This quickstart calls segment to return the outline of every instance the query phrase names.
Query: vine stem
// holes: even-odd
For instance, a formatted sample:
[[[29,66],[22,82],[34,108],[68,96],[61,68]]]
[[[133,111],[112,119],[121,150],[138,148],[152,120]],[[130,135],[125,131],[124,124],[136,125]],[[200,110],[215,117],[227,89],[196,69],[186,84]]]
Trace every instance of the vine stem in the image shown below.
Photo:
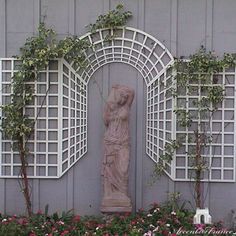
[[[32,215],[32,205],[30,195],[29,185],[29,181],[27,171],[27,164],[25,152],[25,145],[23,137],[20,137],[18,141],[19,151],[21,163],[21,171],[20,171],[22,186],[22,191],[25,198],[27,211],[29,217],[30,216]]]
[[[196,197],[196,207],[198,208],[202,208],[201,189],[201,171],[202,173],[201,164],[202,166],[201,159],[202,159],[201,154],[201,135],[197,130],[195,134],[196,138],[196,159],[195,157],[196,177],[195,189]]]

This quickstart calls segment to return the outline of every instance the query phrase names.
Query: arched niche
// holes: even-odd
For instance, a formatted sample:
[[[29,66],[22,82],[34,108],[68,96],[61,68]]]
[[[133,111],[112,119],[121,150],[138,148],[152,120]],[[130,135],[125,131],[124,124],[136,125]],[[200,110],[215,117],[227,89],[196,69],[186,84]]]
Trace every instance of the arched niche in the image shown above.
[[[77,75],[84,85],[87,87],[91,78],[97,70],[105,65],[112,63],[123,63],[133,67],[140,73],[145,82],[147,90],[146,105],[146,153],[153,161],[158,162],[159,158],[159,155],[163,154],[165,144],[173,138],[173,128],[174,128],[172,120],[173,116],[173,101],[170,90],[167,89],[172,87],[172,78],[171,69],[169,69],[175,60],[167,48],[155,38],[148,34],[140,30],[128,27],[124,27],[116,29],[103,29],[99,30],[94,33],[88,33],[80,38],[92,43],[93,47],[85,52],[87,64],[87,68],[81,68],[73,62],[68,62],[68,66],[75,71]],[[171,167],[169,164],[166,172],[171,175]]]

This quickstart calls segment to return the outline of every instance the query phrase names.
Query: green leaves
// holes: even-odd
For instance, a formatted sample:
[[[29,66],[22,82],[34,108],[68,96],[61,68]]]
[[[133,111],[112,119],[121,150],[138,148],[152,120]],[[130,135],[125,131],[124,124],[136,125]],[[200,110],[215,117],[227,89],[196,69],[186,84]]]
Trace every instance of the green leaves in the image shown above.
[[[124,11],[124,7],[122,4],[118,4],[116,7],[116,9],[108,12],[108,13],[104,15],[100,15],[95,23],[88,26],[91,32],[95,32],[97,29],[108,28],[116,28],[122,26],[123,26],[127,23],[128,19],[132,17],[132,13],[129,11]]]
[[[9,104],[2,107],[4,115],[2,126],[2,130],[15,141],[20,137],[28,137],[33,129],[33,123],[28,120],[28,118],[23,115],[23,110],[32,100],[34,91],[26,86],[27,82],[36,80],[39,72],[47,67],[51,59],[64,58],[68,61],[74,61],[74,64],[77,68],[86,67],[88,63],[85,52],[94,46],[86,40],[80,39],[76,36],[69,36],[62,40],[58,41],[56,33],[54,30],[46,28],[45,24],[41,23],[38,28],[38,34],[27,39],[25,44],[20,49],[21,54],[17,58],[22,62],[18,67],[18,72],[16,72],[12,78],[12,102]],[[119,26],[123,26],[132,15],[129,11],[124,11],[122,4],[118,4],[116,9],[111,11],[104,15],[99,16],[95,24],[91,24],[90,27],[91,31],[104,27],[115,28]]]
[[[21,63],[17,67],[18,72],[14,72],[12,79],[12,85],[11,103],[1,106],[3,115],[1,125],[1,129],[5,137],[14,141],[21,158],[21,171],[22,183],[24,187],[23,191],[29,215],[31,214],[31,205],[29,191],[28,192],[27,167],[26,156],[28,152],[25,145],[31,134],[34,128],[37,118],[37,116],[35,121],[24,115],[24,108],[31,103],[34,97],[34,89],[26,83],[35,81],[39,76],[39,72],[47,68],[50,60],[54,60],[60,58],[64,58],[70,62],[74,62],[73,66],[79,68],[88,66],[88,62],[85,51],[94,46],[91,43],[84,39],[80,39],[76,36],[69,36],[62,40],[58,41],[56,33],[54,30],[46,28],[45,24],[41,23],[38,28],[38,34],[27,39],[24,45],[20,49],[20,55],[16,57]],[[123,5],[119,4],[115,10],[108,12],[108,14],[99,16],[99,17],[95,24],[91,24],[91,30],[94,30],[105,27],[114,28],[119,26],[123,26],[131,15],[131,12],[124,12]],[[45,97],[48,96],[46,92]]]

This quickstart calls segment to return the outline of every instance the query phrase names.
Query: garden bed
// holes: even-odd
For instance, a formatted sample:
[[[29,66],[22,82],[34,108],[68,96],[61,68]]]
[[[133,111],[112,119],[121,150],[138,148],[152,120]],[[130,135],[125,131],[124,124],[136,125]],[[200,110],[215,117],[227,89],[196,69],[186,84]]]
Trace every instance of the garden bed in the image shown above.
[[[155,202],[147,212],[141,209],[135,214],[116,214],[97,217],[91,216],[81,217],[78,215],[74,215],[72,211],[60,214],[56,213],[49,215],[47,213],[47,209],[44,213],[40,211],[35,214],[30,218],[22,216],[5,216],[0,213],[0,236],[56,236],[73,235],[71,236],[85,235],[89,236],[94,235],[110,236],[131,235],[135,236],[144,235],[149,236],[153,235],[162,236],[173,235],[171,236],[180,235],[234,235],[233,231],[228,230],[224,228],[222,222],[220,222],[210,225],[193,225],[193,217],[194,213],[190,211],[182,209],[173,210],[168,204],[161,206]]]

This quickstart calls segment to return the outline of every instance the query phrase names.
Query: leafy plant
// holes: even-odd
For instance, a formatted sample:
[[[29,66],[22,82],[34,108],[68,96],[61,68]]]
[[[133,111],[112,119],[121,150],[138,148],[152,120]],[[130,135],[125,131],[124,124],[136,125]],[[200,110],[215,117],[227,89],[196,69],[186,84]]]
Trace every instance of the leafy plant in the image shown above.
[[[39,72],[47,67],[50,61],[59,58],[64,58],[69,62],[73,61],[75,66],[79,68],[87,66],[86,54],[85,51],[94,46],[91,43],[84,39],[80,39],[76,36],[69,36],[62,40],[58,41],[56,33],[54,30],[46,28],[45,24],[41,23],[38,28],[38,34],[27,39],[25,44],[20,50],[20,55],[16,58],[21,62],[18,67],[18,71],[13,74],[12,81],[12,86],[11,103],[1,106],[3,115],[2,119],[1,128],[4,136],[12,140],[16,148],[19,152],[21,164],[20,174],[21,178],[21,189],[24,195],[26,203],[28,215],[32,215],[32,209],[30,195],[30,189],[27,171],[27,158],[29,151],[26,146],[28,140],[34,129],[35,124],[38,120],[32,120],[24,114],[24,108],[31,103],[34,97],[34,90],[28,86],[27,82],[38,80]],[[107,14],[99,17],[95,24],[91,24],[91,31],[101,28],[107,27],[114,28],[124,25],[131,16],[131,12],[124,12],[123,5],[119,4],[115,10],[111,11]]]
[[[174,66],[174,68],[177,73],[174,79],[171,90],[173,98],[177,101],[177,105],[174,110],[177,120],[178,126],[187,129],[191,128],[193,130],[194,136],[191,141],[194,145],[195,149],[191,152],[188,152],[189,160],[192,160],[192,167],[195,174],[195,201],[197,207],[202,207],[203,204],[202,199],[202,193],[201,182],[203,174],[208,168],[208,163],[202,155],[204,147],[210,145],[212,141],[206,128],[203,124],[203,120],[210,122],[210,119],[217,110],[219,106],[223,101],[225,96],[224,91],[224,84],[218,84],[216,74],[236,64],[235,55],[225,54],[223,58],[219,58],[212,52],[207,52],[204,47],[201,47],[199,51],[195,54],[190,56],[189,60],[176,59]],[[156,166],[155,171],[156,174],[161,174],[166,168],[166,166],[162,164],[165,163],[166,157],[170,161],[176,150],[181,147],[182,140],[178,138],[177,140],[171,140],[179,145],[171,145],[171,147],[164,151],[165,154],[160,156],[160,163]],[[182,96],[190,96],[194,95],[193,103],[194,111],[188,108],[186,99],[184,104],[178,104],[178,98]],[[193,128],[193,122],[197,120],[197,126]]]
[[[118,236],[122,235],[131,236],[155,235],[160,236],[173,236],[177,235],[179,231],[186,232],[185,235],[189,235],[196,230],[198,226],[193,225],[192,220],[193,212],[185,209],[183,204],[179,205],[179,193],[172,193],[169,201],[163,204],[153,203],[148,211],[141,209],[136,214],[131,214],[127,213],[96,217],[97,216],[90,216],[82,217],[78,215],[75,215],[70,212],[59,214],[58,212],[51,215],[46,215],[40,212],[29,217],[15,216],[4,216],[0,214],[0,235],[9,236],[46,236],[63,236],[67,235],[76,236],[85,235],[90,236],[94,235],[105,236]],[[226,234],[224,235],[232,235],[229,230],[225,229],[222,223],[216,223],[211,228],[212,231],[221,230],[225,230]],[[217,234],[204,232],[197,235],[208,235],[212,236]],[[205,225],[201,225],[204,230]]]
[[[91,24],[88,26],[91,32],[95,32],[98,29],[107,28],[111,28],[115,29],[118,27],[126,25],[126,24],[128,20],[132,15],[133,14],[129,11],[124,11],[124,7],[123,4],[118,4],[115,10],[110,11],[106,14],[102,15],[100,15],[94,24]]]

